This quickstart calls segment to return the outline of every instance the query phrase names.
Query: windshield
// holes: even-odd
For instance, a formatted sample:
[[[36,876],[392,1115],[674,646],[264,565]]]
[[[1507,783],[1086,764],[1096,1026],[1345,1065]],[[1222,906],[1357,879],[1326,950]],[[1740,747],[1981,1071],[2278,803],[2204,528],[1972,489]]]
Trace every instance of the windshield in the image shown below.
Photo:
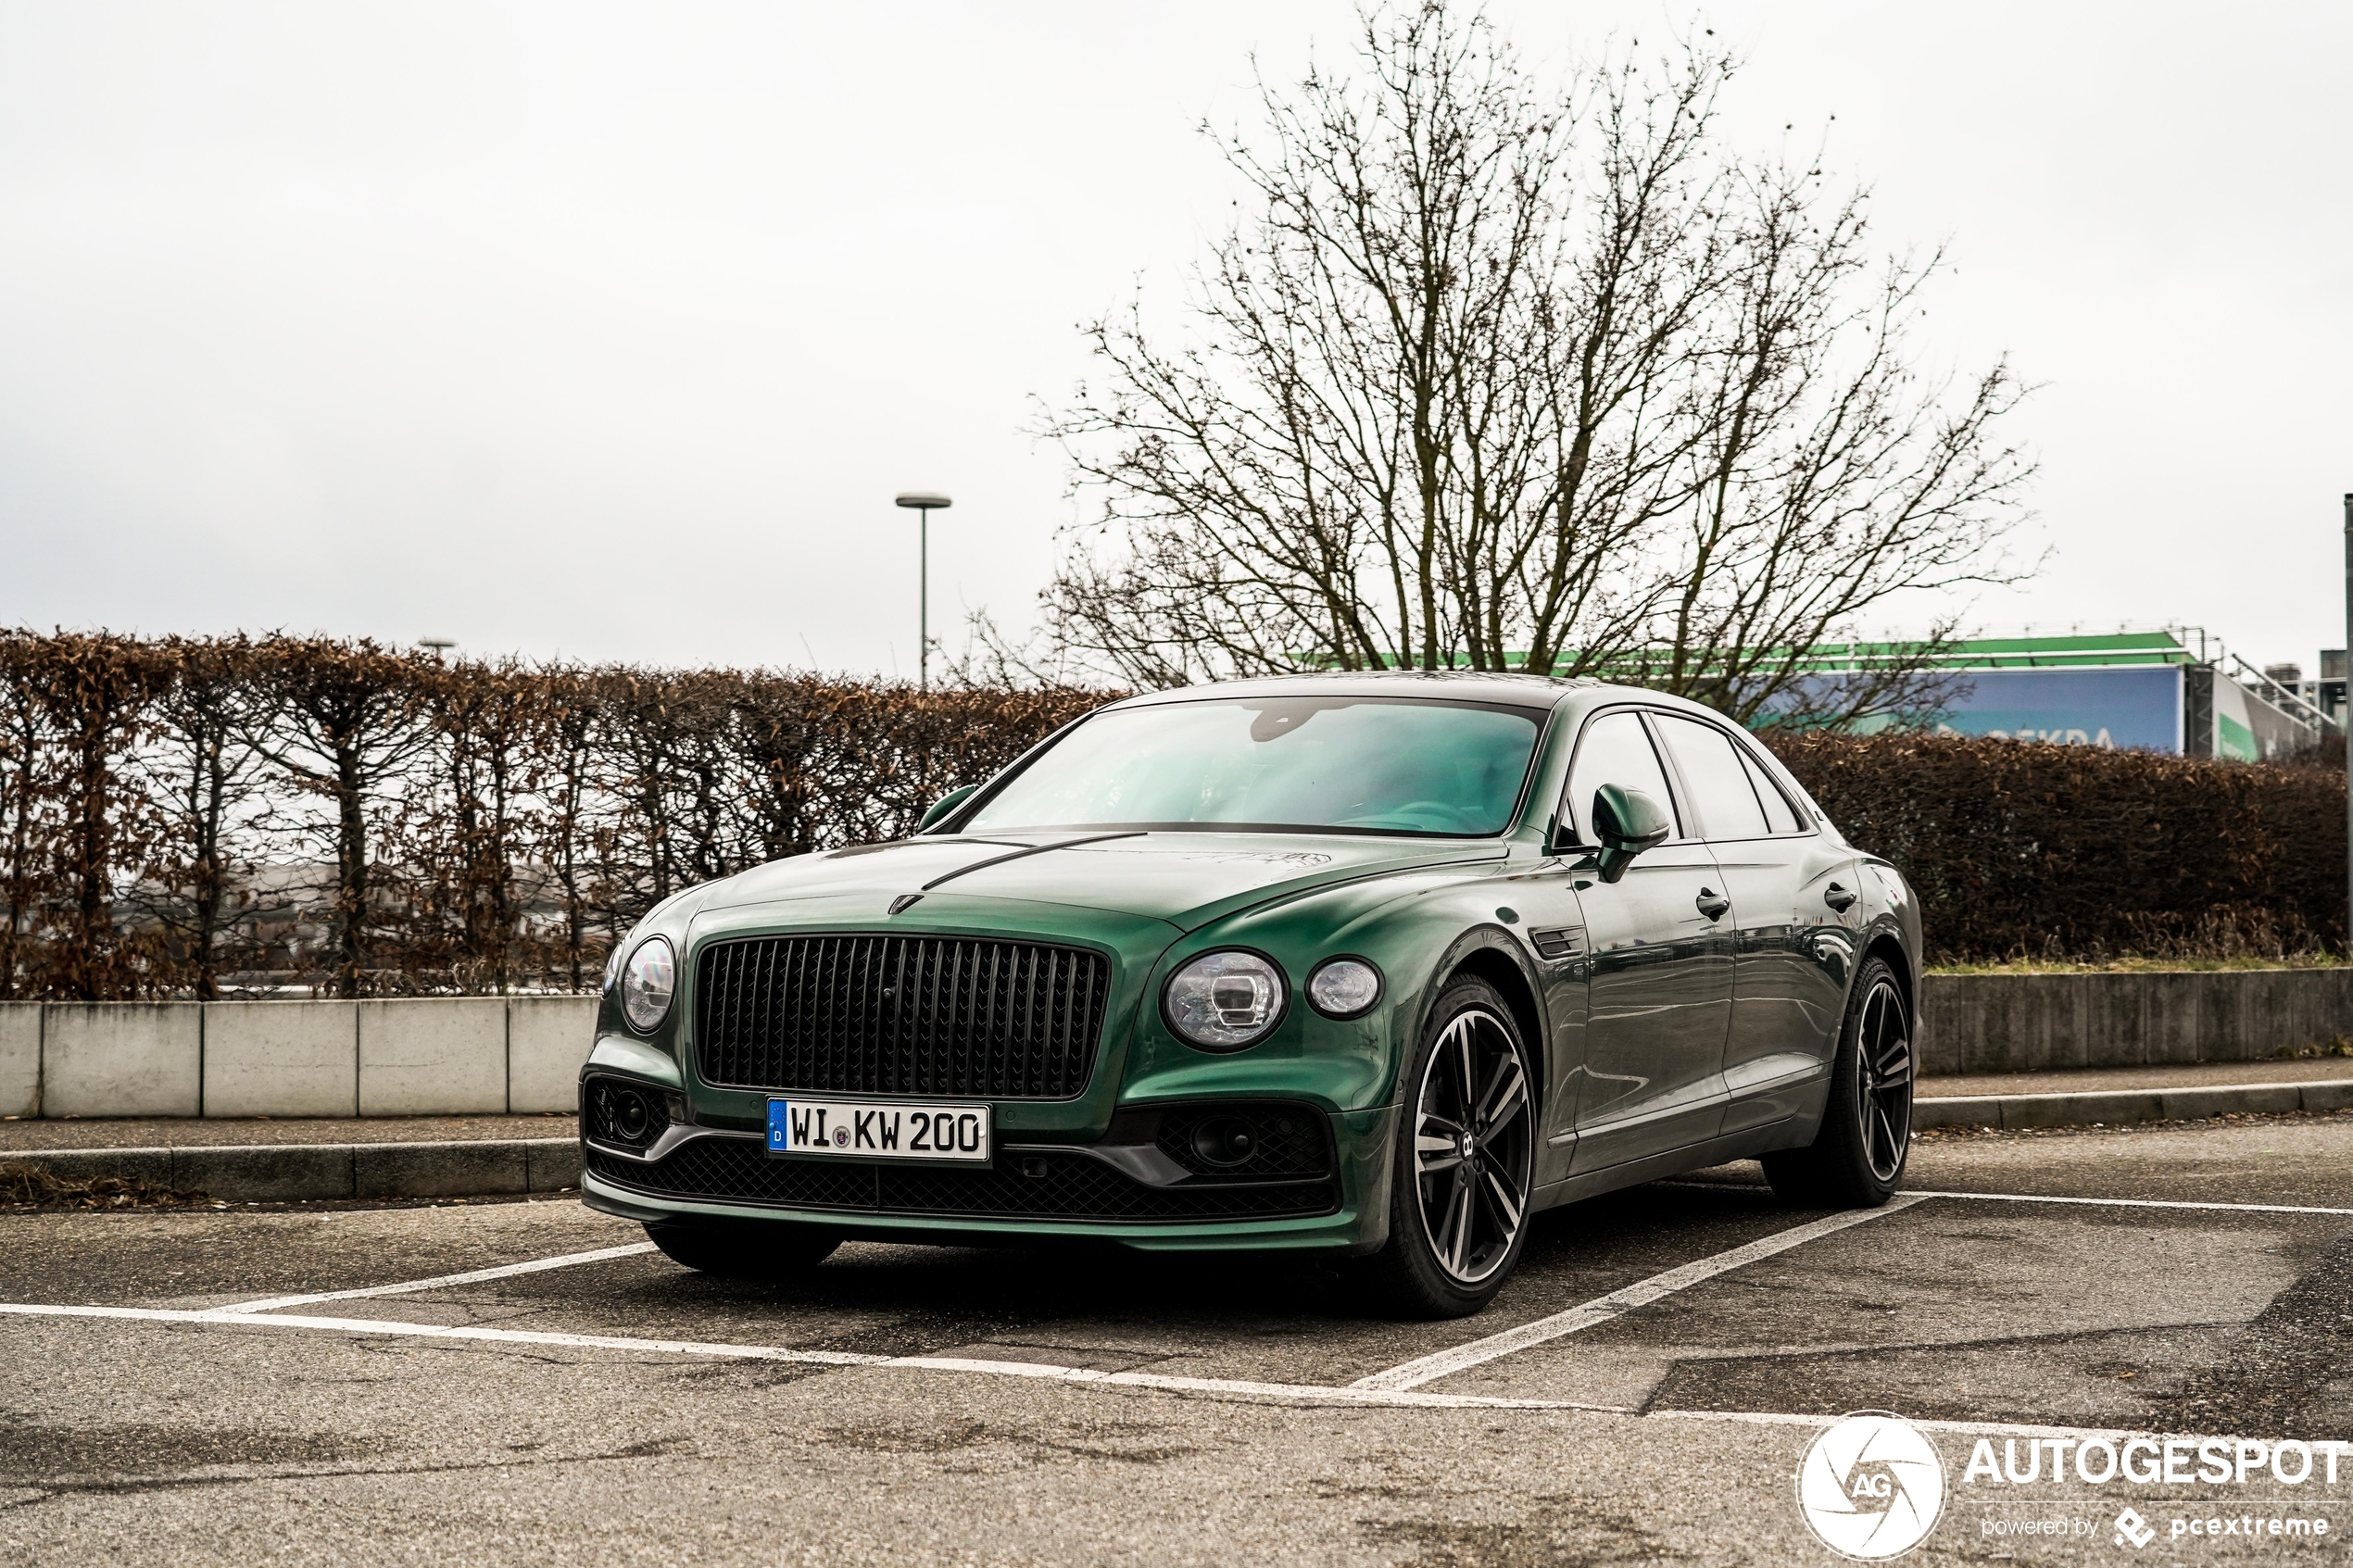
[[[1507,828],[1538,735],[1542,711],[1464,703],[1354,697],[1188,701],[1104,712],[1088,720],[1009,782],[960,832],[1093,826],[1173,829],[1204,825],[1486,836]]]

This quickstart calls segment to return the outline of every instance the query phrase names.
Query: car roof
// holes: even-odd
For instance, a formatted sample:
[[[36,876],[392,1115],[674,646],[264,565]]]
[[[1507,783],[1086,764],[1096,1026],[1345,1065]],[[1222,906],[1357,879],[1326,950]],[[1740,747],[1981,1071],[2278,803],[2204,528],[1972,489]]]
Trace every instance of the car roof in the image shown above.
[[[1689,699],[1654,690],[1587,679],[1465,671],[1335,671],[1217,682],[1140,694],[1110,706],[1106,710],[1211,699],[1297,696],[1362,696],[1448,699],[1547,710],[1575,696],[1584,699],[1577,706],[1587,710],[1615,701],[1630,701],[1730,723],[1719,712]]]
[[[1111,706],[1117,708],[1142,707],[1209,698],[1303,696],[1332,697],[1352,696],[1423,697],[1547,709],[1572,692],[1605,689],[1593,681],[1494,672],[1457,671],[1339,671],[1234,680],[1145,693]]]

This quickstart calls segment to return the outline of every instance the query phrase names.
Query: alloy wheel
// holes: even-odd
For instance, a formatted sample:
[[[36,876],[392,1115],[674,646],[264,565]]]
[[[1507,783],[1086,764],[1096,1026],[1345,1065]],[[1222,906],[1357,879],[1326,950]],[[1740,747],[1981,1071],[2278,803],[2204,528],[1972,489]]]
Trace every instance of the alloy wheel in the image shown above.
[[[1458,1284],[1474,1285],[1494,1273],[1508,1259],[1526,1219],[1532,1170],[1534,1114],[1529,1074],[1517,1045],[1502,1021],[1481,1007],[1473,1007],[1451,1021],[1427,1060],[1415,1105],[1415,1149],[1418,1210],[1427,1240],[1438,1263]]]
[[[1857,1080],[1865,1152],[1874,1177],[1883,1183],[1892,1182],[1904,1165],[1911,1131],[1914,1065],[1903,998],[1893,982],[1882,976],[1866,997],[1859,1019]]]

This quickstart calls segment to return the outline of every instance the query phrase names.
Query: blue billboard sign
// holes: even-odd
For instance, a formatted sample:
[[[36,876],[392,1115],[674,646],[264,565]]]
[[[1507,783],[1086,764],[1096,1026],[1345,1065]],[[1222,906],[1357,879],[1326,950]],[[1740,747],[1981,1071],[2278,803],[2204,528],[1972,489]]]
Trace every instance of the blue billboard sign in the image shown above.
[[[2178,664],[2082,669],[2036,668],[1958,672],[1931,722],[1939,731],[1972,735],[2000,736],[2112,748],[2183,750],[2183,670]]]

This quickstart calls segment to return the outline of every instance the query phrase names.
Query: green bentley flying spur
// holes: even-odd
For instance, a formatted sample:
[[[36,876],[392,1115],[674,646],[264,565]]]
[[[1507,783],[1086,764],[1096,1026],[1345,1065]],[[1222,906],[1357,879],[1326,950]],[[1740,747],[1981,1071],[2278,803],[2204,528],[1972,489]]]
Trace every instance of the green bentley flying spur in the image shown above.
[[[1745,734],[1698,705],[1625,687],[1507,676],[1387,674],[1283,678],[1188,688],[1115,702],[1057,732],[988,783],[942,798],[913,837],[784,859],[682,894],[651,911],[614,953],[582,1084],[583,1195],[593,1208],[638,1221],[672,1259],[716,1273],[770,1277],[813,1265],[849,1236],[957,1243],[1044,1236],[1104,1238],[1151,1249],[1277,1249],[1343,1256],[1401,1311],[1457,1316],[1483,1307],[1515,1267],[1535,1210],[1693,1168],[1759,1156],[1777,1193],[1808,1207],[1881,1204],[1901,1182],[1910,1137],[1914,998],[1921,944],[1916,900],[1894,867],[1848,845],[1792,777]]]

